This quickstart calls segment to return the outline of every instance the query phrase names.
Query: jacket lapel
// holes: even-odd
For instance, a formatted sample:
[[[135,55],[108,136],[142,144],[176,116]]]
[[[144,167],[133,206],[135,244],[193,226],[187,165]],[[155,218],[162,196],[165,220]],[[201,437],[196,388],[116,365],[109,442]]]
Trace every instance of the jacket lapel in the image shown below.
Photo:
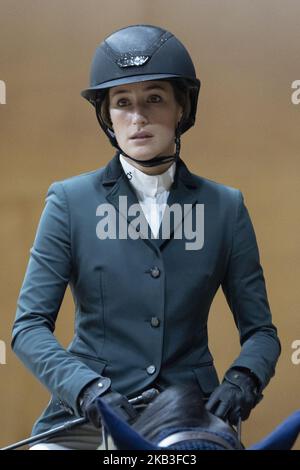
[[[123,170],[122,166],[119,159],[119,152],[113,158],[108,164],[105,169],[102,184],[106,188],[107,192],[106,198],[110,204],[114,206],[123,220],[127,224],[126,231],[131,227],[130,229],[134,234],[135,238],[141,238],[148,244],[153,247],[150,236],[151,232],[146,218],[137,198],[136,194]],[[133,206],[137,209],[139,209],[139,212],[133,214]]]
[[[177,164],[176,171],[173,184],[170,189],[170,193],[168,199],[162,222],[160,226],[158,238],[153,240],[156,245],[161,249],[163,245],[173,238],[183,239],[184,237],[183,222],[188,216],[193,207],[197,201],[196,191],[197,185],[193,176],[189,171],[183,161],[180,158]]]
[[[175,236],[180,238],[181,232],[183,237],[183,220],[189,214],[197,200],[195,189],[198,187],[193,175],[189,171],[181,158],[177,163],[174,181],[170,189],[170,193],[167,201],[167,205],[160,228],[158,238],[151,238],[151,230],[145,217],[133,188],[131,186],[119,160],[119,155],[117,152],[113,159],[109,162],[104,171],[102,183],[107,192],[106,197],[109,203],[113,205],[121,216],[135,233],[137,238],[141,238],[147,245],[152,247],[155,251]],[[130,209],[134,204],[139,206],[141,212],[130,213]],[[174,211],[176,211],[176,215],[174,217]]]

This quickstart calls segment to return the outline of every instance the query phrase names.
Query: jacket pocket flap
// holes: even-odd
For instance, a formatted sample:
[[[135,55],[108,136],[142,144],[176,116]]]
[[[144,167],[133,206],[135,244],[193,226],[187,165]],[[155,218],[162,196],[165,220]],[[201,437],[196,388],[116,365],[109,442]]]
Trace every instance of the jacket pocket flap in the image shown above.
[[[104,370],[107,365],[107,361],[90,356],[72,352],[72,356],[73,355],[86,365],[92,370],[100,375],[104,372]]]

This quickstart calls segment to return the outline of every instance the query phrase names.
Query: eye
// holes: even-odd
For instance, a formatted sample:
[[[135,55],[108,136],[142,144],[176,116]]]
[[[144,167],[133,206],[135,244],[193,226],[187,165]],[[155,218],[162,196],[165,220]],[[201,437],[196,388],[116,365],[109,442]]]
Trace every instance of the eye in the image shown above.
[[[117,105],[121,107],[125,106],[128,102],[128,100],[124,98],[122,98],[121,100],[120,98],[117,102]]]
[[[148,98],[152,101],[151,102],[159,103],[158,102],[162,101],[162,100],[161,96],[157,95],[152,95]]]

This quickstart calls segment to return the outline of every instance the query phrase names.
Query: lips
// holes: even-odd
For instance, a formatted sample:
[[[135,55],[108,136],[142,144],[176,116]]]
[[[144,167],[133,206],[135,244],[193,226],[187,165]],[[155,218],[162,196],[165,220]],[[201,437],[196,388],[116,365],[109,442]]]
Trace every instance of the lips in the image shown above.
[[[148,132],[142,131],[138,132],[137,132],[130,137],[130,139],[144,139],[153,137],[153,135]]]

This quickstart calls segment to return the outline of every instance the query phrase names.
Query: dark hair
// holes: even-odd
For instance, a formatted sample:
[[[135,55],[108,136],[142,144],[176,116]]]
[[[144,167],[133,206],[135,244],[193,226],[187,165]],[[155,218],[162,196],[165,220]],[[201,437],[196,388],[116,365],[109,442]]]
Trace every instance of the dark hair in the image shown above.
[[[188,118],[190,114],[191,106],[188,88],[182,79],[171,79],[167,80],[162,80],[169,82],[172,87],[175,99],[180,106],[182,107],[183,111],[183,119]],[[110,116],[109,107],[109,88],[103,94],[101,98],[101,115],[103,120],[108,127],[112,129],[112,124]]]
[[[183,79],[170,79],[169,82],[172,86],[175,98],[178,104],[182,107],[183,111],[183,119],[187,119],[190,115],[191,109],[191,103],[190,99],[189,90],[186,84]]]

